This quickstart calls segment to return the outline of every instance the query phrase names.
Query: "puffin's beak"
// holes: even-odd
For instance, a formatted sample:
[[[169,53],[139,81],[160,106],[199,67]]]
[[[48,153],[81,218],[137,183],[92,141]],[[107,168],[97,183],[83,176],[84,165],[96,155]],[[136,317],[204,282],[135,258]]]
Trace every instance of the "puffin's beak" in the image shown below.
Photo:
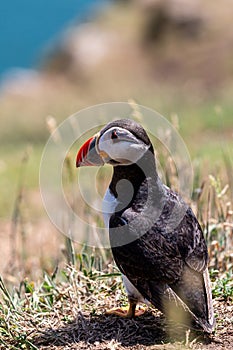
[[[82,145],[77,154],[76,161],[76,167],[87,166],[100,166],[104,164],[104,162],[99,153],[97,150],[97,144],[99,136],[99,134],[95,135],[89,139]]]

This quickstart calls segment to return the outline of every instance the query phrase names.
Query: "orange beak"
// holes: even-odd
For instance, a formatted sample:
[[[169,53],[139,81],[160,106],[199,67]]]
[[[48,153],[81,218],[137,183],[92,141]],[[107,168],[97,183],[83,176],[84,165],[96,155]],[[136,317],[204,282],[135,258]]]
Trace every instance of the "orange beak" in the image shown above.
[[[97,150],[96,145],[96,143],[98,139],[97,135],[95,135],[89,139],[82,145],[77,154],[76,161],[76,167],[87,166],[100,166],[104,164],[104,162]]]

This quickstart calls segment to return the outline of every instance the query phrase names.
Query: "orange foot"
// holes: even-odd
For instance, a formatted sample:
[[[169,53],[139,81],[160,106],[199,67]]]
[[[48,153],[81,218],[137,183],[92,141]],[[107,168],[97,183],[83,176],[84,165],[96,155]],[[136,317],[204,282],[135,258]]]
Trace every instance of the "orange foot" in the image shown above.
[[[126,318],[132,318],[140,316],[144,314],[146,310],[146,309],[141,306],[137,309],[136,310],[136,305],[134,305],[130,304],[129,307],[114,308],[106,311],[106,314],[109,315],[111,314]]]

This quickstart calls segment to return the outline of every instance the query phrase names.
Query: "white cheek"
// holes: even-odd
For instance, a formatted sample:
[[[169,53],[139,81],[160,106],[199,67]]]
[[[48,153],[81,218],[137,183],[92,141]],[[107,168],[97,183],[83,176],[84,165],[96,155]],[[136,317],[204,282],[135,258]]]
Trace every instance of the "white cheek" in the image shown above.
[[[126,158],[124,159],[127,159],[134,163],[138,161],[145,153],[149,148],[149,146],[141,144],[131,144],[127,146],[126,147],[126,152],[127,150],[128,157],[125,155]]]
[[[100,140],[99,147],[100,150],[103,151],[109,155],[109,157],[115,160],[128,160],[130,164],[131,163],[134,163],[143,156],[144,153],[148,150],[149,146],[141,144],[142,143],[138,144],[132,143],[126,141],[114,142],[111,140]]]

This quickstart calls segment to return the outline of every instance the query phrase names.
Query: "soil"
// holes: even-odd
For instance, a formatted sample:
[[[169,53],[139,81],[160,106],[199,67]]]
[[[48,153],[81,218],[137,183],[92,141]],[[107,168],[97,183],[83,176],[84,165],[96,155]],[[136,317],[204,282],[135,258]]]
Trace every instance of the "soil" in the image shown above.
[[[90,349],[101,350],[105,349],[116,350],[146,350],[165,349],[163,350],[182,349],[211,350],[232,349],[233,339],[233,308],[232,301],[227,301],[215,299],[214,304],[216,319],[216,329],[214,334],[207,336],[184,328],[176,325],[168,325],[165,319],[161,313],[155,310],[149,309],[144,315],[139,317],[134,320],[120,318],[116,316],[103,314],[97,315],[85,313],[80,313],[76,319],[55,329],[47,329],[35,340],[34,344],[41,350],[57,350]]]

